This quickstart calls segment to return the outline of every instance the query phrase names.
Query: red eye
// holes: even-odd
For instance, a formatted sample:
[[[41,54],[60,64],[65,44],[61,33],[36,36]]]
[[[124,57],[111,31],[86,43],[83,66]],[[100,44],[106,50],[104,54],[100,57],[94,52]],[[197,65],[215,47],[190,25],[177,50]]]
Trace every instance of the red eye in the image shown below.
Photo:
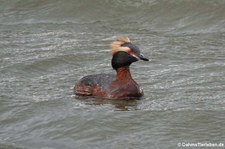
[[[133,50],[129,50],[127,53],[131,55],[135,53],[134,52]]]

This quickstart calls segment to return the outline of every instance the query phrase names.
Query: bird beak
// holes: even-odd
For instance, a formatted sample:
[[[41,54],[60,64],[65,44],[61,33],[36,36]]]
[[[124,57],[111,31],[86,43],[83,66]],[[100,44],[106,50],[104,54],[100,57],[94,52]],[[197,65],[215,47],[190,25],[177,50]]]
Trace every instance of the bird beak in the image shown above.
[[[137,59],[138,60],[149,61],[149,59],[142,54],[143,53],[137,54],[131,53],[133,54],[129,54],[131,55]]]
[[[148,61],[150,60],[141,53],[140,54],[138,57],[140,57],[138,58],[144,61]]]

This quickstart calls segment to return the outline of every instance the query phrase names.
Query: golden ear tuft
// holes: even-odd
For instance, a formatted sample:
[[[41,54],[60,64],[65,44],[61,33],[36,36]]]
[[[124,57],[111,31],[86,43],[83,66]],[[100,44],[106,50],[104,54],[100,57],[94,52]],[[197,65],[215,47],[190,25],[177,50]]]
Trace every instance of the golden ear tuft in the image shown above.
[[[119,51],[123,51],[126,52],[130,50],[128,47],[123,47],[121,46],[122,44],[131,42],[129,38],[127,37],[117,37],[117,40],[111,43],[112,53],[113,54]]]
[[[127,37],[117,37],[117,41],[119,41],[125,43],[131,42],[129,38]]]

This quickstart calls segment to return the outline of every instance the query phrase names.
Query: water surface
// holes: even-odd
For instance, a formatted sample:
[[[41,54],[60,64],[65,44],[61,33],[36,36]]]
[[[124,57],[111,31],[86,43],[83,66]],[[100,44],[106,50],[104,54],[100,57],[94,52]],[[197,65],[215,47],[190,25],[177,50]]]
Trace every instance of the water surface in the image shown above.
[[[93,0],[44,1],[40,0],[16,0],[12,1],[3,1],[0,6],[0,121],[0,148],[21,149],[59,149],[64,148],[68,149],[81,148],[111,149],[162,148],[179,148],[178,143],[225,143],[225,121],[224,117],[225,111],[225,49],[225,2],[218,0],[174,0],[170,1],[158,0],[148,0],[124,2],[119,0],[105,0],[101,1]],[[73,93],[73,89],[75,82],[85,75],[99,73],[114,73],[110,65],[111,55],[109,44],[115,39],[116,35],[122,35],[129,36],[151,60],[150,62],[138,62],[131,65],[132,76],[144,90],[145,95],[142,100],[126,101],[114,101],[99,99],[75,97]]]

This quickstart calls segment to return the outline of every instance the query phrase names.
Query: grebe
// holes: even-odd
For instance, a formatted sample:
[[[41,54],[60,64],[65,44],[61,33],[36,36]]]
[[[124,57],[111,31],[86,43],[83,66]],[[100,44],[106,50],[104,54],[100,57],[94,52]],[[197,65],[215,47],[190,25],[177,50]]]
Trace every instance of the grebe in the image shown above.
[[[113,58],[112,56],[111,64],[113,69],[116,70],[116,75],[110,74],[99,74],[89,75],[82,78],[75,84],[74,91],[76,95],[83,96],[89,96],[105,98],[112,99],[135,99],[139,98],[143,96],[143,92],[140,88],[138,84],[134,81],[131,75],[129,67],[131,63],[135,62],[139,60],[149,61],[149,59],[145,57],[144,56],[136,45],[132,44],[129,38],[127,37],[120,37],[115,41],[111,43],[112,53]]]

